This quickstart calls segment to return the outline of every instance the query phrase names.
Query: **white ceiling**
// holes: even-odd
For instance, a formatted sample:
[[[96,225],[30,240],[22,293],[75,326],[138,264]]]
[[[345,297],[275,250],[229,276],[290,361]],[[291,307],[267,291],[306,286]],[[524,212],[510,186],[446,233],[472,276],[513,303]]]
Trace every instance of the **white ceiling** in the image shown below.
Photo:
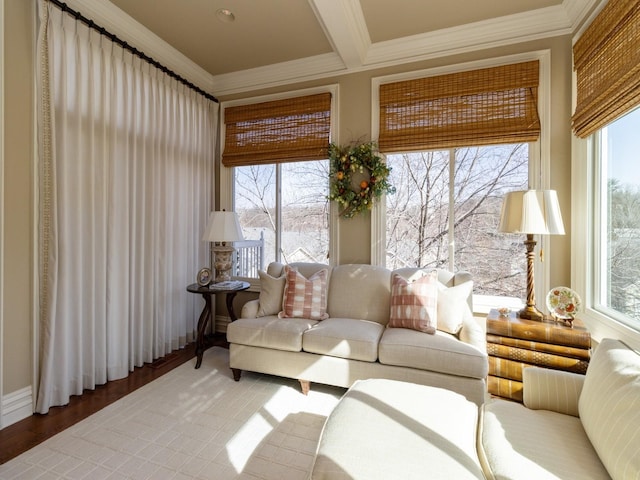
[[[218,96],[421,60],[535,39],[573,33],[602,0],[67,0],[69,5],[210,93]],[[231,10],[235,16],[235,22],[221,22],[215,12],[223,8]]]

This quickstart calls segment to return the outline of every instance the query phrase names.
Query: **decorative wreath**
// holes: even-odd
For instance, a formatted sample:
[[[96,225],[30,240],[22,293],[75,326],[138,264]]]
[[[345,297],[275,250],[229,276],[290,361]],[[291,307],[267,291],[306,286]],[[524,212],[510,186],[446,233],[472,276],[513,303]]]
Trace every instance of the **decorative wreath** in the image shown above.
[[[388,178],[391,170],[385,163],[374,142],[370,142],[353,146],[341,147],[332,143],[329,147],[330,173],[331,186],[328,200],[337,201],[343,209],[339,214],[347,219],[372,208],[374,201],[384,193],[391,194],[395,193],[395,188],[389,183]],[[354,186],[352,175],[357,173],[362,174],[363,178],[358,184]]]

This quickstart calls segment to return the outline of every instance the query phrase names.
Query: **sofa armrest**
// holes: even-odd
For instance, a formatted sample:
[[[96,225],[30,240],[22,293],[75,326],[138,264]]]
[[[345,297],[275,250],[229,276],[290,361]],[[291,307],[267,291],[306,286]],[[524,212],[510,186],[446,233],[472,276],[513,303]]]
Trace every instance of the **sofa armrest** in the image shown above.
[[[259,305],[259,299],[253,299],[246,302],[241,309],[241,313],[240,318],[256,318],[258,313]]]
[[[584,381],[585,376],[580,374],[531,366],[523,369],[523,400],[526,407],[534,410],[541,409],[553,411],[578,417],[578,404]]]

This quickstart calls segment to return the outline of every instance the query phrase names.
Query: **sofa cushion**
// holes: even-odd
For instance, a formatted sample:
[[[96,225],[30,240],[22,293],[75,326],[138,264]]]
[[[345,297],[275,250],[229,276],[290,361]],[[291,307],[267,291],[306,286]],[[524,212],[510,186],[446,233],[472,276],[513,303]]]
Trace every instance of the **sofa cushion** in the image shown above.
[[[256,316],[261,317],[271,315],[277,315],[282,309],[282,302],[286,280],[284,275],[278,277],[274,277],[263,271],[259,270],[258,273],[260,280],[260,289],[258,309]]]
[[[390,281],[390,271],[386,268],[369,265],[357,264],[344,264],[333,268],[329,285],[328,313],[331,317],[360,319],[374,321],[386,325],[389,319]]]
[[[391,277],[391,290],[390,311],[388,327],[393,328],[406,328],[432,334],[436,332],[437,320],[437,272],[433,271],[422,275],[418,275],[414,278],[406,279],[394,272]]]
[[[431,479],[484,479],[478,460],[475,445],[478,411],[477,406],[460,395],[449,390],[393,380],[374,379],[357,381],[346,393],[327,419],[320,440],[311,476],[311,480],[340,479],[348,480]]]
[[[480,433],[480,455],[485,467],[493,473],[486,478],[529,480],[560,479],[609,479],[608,473],[598,458],[583,429],[580,420],[576,417],[546,410],[531,410],[518,403],[499,399],[495,399],[483,405],[482,429]]]
[[[285,268],[285,277],[286,281],[282,303],[282,311],[277,315],[281,318],[306,318],[314,320],[322,320],[328,318],[327,310],[327,285],[328,269],[321,269],[307,279],[295,269],[287,266]]]
[[[579,410],[581,421],[588,436],[610,474],[615,479],[640,478],[640,356],[620,341],[611,339],[603,339],[596,349],[590,362],[579,401]]]
[[[459,285],[448,287],[438,282],[437,313],[437,328],[442,331],[453,334],[458,334],[462,327],[466,316],[471,315],[469,306],[467,301],[473,290],[473,281],[468,281]]]
[[[357,360],[373,362],[377,360],[378,354],[378,346],[384,327],[379,323],[365,320],[338,318],[332,317],[317,324],[303,334],[303,350],[307,352]]]
[[[316,324],[315,320],[296,318],[281,319],[276,316],[253,318],[242,318],[228,324],[226,334],[228,342],[238,344],[298,352],[302,350],[302,336],[304,332]]]
[[[428,335],[414,330],[395,328],[387,328],[384,332],[380,341],[378,354],[380,363],[426,370],[461,376],[484,379],[488,372],[488,361],[486,353],[475,347],[460,341],[453,335],[438,331],[433,335]]]

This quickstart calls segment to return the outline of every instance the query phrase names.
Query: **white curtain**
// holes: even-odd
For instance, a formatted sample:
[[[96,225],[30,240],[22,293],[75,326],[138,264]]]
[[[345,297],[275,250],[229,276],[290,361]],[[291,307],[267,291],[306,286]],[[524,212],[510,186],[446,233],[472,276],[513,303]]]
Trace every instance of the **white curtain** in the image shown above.
[[[208,244],[200,240],[212,205],[213,171],[217,126],[218,106],[44,0],[40,5],[39,59],[40,217],[40,339],[40,379],[36,411],[46,413],[51,406],[67,404],[70,398],[107,381],[124,377],[136,367],[159,358],[193,340],[202,299],[186,291],[186,285],[194,282],[197,270],[208,264]]]

